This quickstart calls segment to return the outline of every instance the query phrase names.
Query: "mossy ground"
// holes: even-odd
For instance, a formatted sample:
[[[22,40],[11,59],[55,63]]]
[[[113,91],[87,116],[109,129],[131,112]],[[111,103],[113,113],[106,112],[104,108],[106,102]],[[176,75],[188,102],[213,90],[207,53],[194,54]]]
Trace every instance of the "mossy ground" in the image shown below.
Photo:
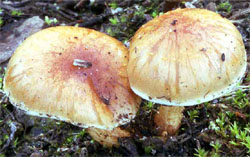
[[[153,105],[144,100],[135,120],[124,128],[133,129],[134,137],[127,139],[120,139],[121,147],[111,149],[103,147],[92,139],[83,129],[66,123],[54,120],[29,116],[18,110],[13,107],[5,96],[1,93],[0,116],[0,157],[7,156],[27,156],[31,155],[48,156],[82,156],[87,155],[92,156],[121,156],[134,155],[147,156],[149,155],[164,156],[245,156],[250,154],[250,117],[249,90],[240,90],[230,96],[225,97],[192,107],[186,107],[181,127],[176,135],[169,137],[167,141],[163,142],[161,138],[157,137],[153,122],[153,116],[159,105]],[[21,1],[15,1],[20,3],[10,7],[18,9],[14,11],[7,7],[7,2],[0,10],[0,31],[17,21],[37,15],[44,19],[46,23],[45,27],[53,26],[62,24],[83,26],[104,32],[127,44],[135,32],[140,26],[161,13],[179,7],[185,7],[185,3],[170,3],[162,0],[141,0],[107,1],[97,0],[92,3],[88,1],[82,1],[82,3],[62,1],[35,1],[22,5]],[[249,10],[250,4],[246,1],[237,2],[233,1],[230,2],[221,0],[214,1],[202,0],[193,5],[198,8],[205,8],[216,11],[223,16],[232,20],[242,34],[246,49],[249,57],[250,43],[249,42],[250,31],[249,27],[250,19]],[[0,71],[0,83],[2,83],[5,68],[7,63],[2,63]],[[248,71],[242,85],[250,85],[250,73]]]

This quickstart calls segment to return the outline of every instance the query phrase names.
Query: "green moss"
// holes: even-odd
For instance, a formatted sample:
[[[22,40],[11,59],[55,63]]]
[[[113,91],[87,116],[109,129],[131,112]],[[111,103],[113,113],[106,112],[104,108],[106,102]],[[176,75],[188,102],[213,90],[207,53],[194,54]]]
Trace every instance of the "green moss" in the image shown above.
[[[109,35],[113,37],[116,36],[116,29],[110,26],[111,27],[107,27],[105,32]]]
[[[149,101],[147,101],[144,103],[147,110],[149,110],[153,109],[154,105],[154,103]]]
[[[0,18],[0,28],[2,26],[4,22],[1,16]]]
[[[18,140],[20,139],[16,138],[13,143],[13,147],[17,147],[18,144]]]
[[[94,144],[95,142],[95,140],[91,139],[90,143]]]
[[[206,152],[205,149],[199,148],[194,150],[197,152],[193,155],[199,157],[206,157],[208,154],[207,150]]]
[[[127,22],[127,17],[125,16],[121,16],[120,19],[121,22],[123,23]]]
[[[199,112],[198,110],[194,109],[195,110],[187,111],[187,112],[191,121],[195,120],[195,118],[198,118]]]
[[[218,154],[219,152],[219,150],[221,147],[222,146],[218,140],[217,139],[215,143],[213,142],[209,144],[213,147],[214,150],[214,155],[217,156],[215,154]]]
[[[233,100],[233,105],[236,105],[234,106],[240,109],[242,109],[250,105],[249,104],[249,103],[247,94],[242,92],[243,91],[239,90],[237,92],[236,90],[235,97],[231,100]]]
[[[157,11],[153,11],[151,14],[151,15],[154,19],[157,15],[158,16],[159,13]]]
[[[232,5],[227,1],[228,2],[221,3],[217,6],[217,10],[224,10],[228,12],[228,13],[231,12],[232,8]]]
[[[45,16],[44,20],[47,25],[56,24],[58,22],[56,18],[50,18],[47,16]]]
[[[119,24],[117,23],[119,22],[117,17],[113,17],[115,18],[111,18],[108,20],[112,23],[111,24],[115,25]]]
[[[5,134],[3,137],[3,140],[6,141],[9,139],[9,135]]]
[[[154,149],[153,146],[145,146],[144,149],[145,154],[150,155],[153,149]]]
[[[116,9],[118,6],[116,2],[112,2],[108,4],[112,9]]]
[[[69,144],[73,143],[73,136],[70,136],[66,138],[65,144]]]
[[[84,129],[83,128],[81,132],[80,130],[80,132],[77,136],[77,138],[81,138],[86,134],[86,130]]]
[[[9,104],[2,104],[2,107],[6,109],[8,105]]]
[[[24,14],[20,11],[14,10],[12,12],[11,10],[11,15],[14,16],[20,16]]]

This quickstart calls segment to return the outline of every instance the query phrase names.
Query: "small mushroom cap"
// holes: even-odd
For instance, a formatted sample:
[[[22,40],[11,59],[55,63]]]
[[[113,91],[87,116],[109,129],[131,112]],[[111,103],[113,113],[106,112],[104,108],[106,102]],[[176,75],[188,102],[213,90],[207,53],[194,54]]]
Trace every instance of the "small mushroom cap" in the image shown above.
[[[153,102],[167,105],[184,106],[194,105],[217,98],[231,91],[242,79],[246,70],[246,53],[241,35],[235,26],[229,20],[222,18],[219,14],[203,9],[178,9],[164,14],[150,21],[141,27],[136,33],[132,39],[129,51],[130,55],[129,57],[128,72],[130,84],[132,89],[135,93],[143,98]]]
[[[65,26],[53,27],[41,31],[31,36],[17,49],[9,62],[4,81],[4,90],[9,97],[12,104],[21,109],[27,111],[28,114],[45,117],[51,117],[60,120],[66,121],[82,127],[95,127],[103,129],[112,129],[117,126],[128,122],[134,117],[139,106],[140,100],[130,89],[126,71],[128,60],[128,51],[124,45],[115,39],[104,34],[90,29]]]

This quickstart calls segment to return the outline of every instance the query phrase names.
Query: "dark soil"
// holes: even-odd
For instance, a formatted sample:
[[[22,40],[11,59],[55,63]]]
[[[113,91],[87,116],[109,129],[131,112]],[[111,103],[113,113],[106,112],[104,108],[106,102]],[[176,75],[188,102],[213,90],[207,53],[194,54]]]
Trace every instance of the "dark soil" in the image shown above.
[[[242,92],[240,91],[232,96],[218,99],[211,102],[192,107],[187,107],[184,112],[184,116],[180,130],[175,136],[168,137],[166,141],[157,136],[153,121],[153,116],[159,105],[155,104],[153,108],[147,107],[147,103],[143,102],[135,120],[123,127],[134,132],[134,136],[131,138],[120,139],[121,148],[107,148],[103,147],[92,139],[83,129],[64,122],[44,118],[32,117],[14,108],[9,102],[7,97],[0,93],[1,100],[0,109],[0,157],[5,156],[116,156],[183,156],[205,155],[212,156],[247,156],[250,151],[250,116],[249,89]],[[45,23],[44,28],[63,24],[68,25],[91,28],[113,36],[127,45],[130,39],[138,28],[161,12],[164,12],[178,8],[186,8],[185,3],[177,2],[170,2],[170,0],[123,0],[111,1],[97,0],[93,1],[85,0],[74,0],[70,1],[66,0],[27,0],[15,1],[11,0],[9,1],[0,1],[0,19],[3,21],[0,24],[0,36],[7,32],[11,32],[10,28],[14,27],[16,23],[34,16],[38,16],[43,20],[46,16],[56,18],[58,22],[49,25]],[[242,35],[249,58],[250,56],[250,2],[247,0],[233,0],[229,1],[221,0],[200,0],[193,4],[196,8],[205,8],[214,11],[231,20],[235,24]],[[250,85],[250,73],[246,73],[243,85]],[[8,61],[1,64],[1,74],[3,78],[3,74]],[[233,129],[234,123],[237,123],[237,129],[240,135],[237,136]],[[213,144],[217,141],[219,144],[218,151]],[[12,13],[17,9],[20,13]],[[112,13],[115,9],[118,13]]]

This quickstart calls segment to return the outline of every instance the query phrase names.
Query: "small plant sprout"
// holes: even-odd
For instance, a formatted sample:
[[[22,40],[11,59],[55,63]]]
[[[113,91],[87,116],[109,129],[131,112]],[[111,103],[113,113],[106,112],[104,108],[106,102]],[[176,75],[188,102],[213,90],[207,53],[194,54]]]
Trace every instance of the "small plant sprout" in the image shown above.
[[[6,133],[3,137],[4,141],[6,141],[10,138],[9,137]]]
[[[4,78],[0,77],[0,88],[2,91],[3,83],[3,79]]]
[[[21,11],[13,10],[11,13],[12,16],[20,16],[24,14],[21,12]]]
[[[80,134],[77,134],[77,137],[80,138],[84,136],[86,132],[86,130],[85,129],[81,129],[83,130],[78,133]]]
[[[154,105],[154,103],[150,101],[147,101],[143,104],[145,104],[146,109],[151,110],[153,109]]]
[[[95,143],[95,140],[93,139],[91,139],[90,143],[93,144]]]
[[[73,141],[73,136],[68,136],[70,137],[66,138],[66,142],[64,143],[71,144]]]
[[[220,112],[218,117],[215,121],[214,123],[214,121],[210,121],[209,127],[210,129],[215,131],[217,135],[223,136],[225,138],[229,137],[228,133],[227,135],[227,130],[229,126],[228,126],[226,122],[227,122],[226,119],[228,118],[225,113]]]
[[[233,121],[235,122],[229,127],[229,129],[231,133],[231,138],[233,138],[229,143],[235,146],[241,146],[241,147],[243,146],[247,148],[249,150],[246,152],[250,153],[250,137],[249,133],[250,129],[248,123],[247,126],[244,128],[240,127],[237,123],[237,122]]]
[[[217,118],[215,122],[216,122],[216,123],[219,128],[220,129],[216,132],[219,134],[223,136],[224,137],[228,137],[227,133],[226,135],[226,130],[228,127],[228,125],[226,125],[226,120],[225,122],[226,115],[223,113],[219,113],[219,117]]]
[[[154,18],[163,14],[165,14],[163,12],[159,12],[155,10],[151,13],[152,18],[153,17]]]
[[[199,149],[195,149],[196,153],[195,152],[194,156],[199,157],[206,157],[208,154],[208,152],[201,148],[197,148]]]
[[[120,19],[121,22],[123,23],[127,22],[127,17],[125,16],[121,16]]]
[[[213,140],[210,144],[215,150],[215,153],[219,153],[219,150],[221,147],[222,146],[218,140],[217,139],[215,143]]]
[[[113,17],[115,18],[111,18],[108,20],[112,23],[111,24],[115,25],[119,24],[117,23],[119,22],[117,17]]]
[[[45,16],[45,22],[47,25],[56,24],[58,22],[56,18],[50,18],[47,16]]]
[[[60,8],[57,4],[57,3],[52,4],[55,6],[56,10],[60,10]]]
[[[195,120],[196,117],[197,119],[199,114],[198,110],[194,109],[195,110],[187,111],[187,112],[189,116],[191,121]]]
[[[239,144],[232,140],[230,141],[229,142],[229,143],[235,146],[239,146]]]
[[[3,109],[4,108],[7,108],[8,105],[4,103],[5,104],[2,104]]]
[[[14,141],[13,146],[16,147],[18,143],[18,139],[19,140],[17,137]]]
[[[217,6],[217,10],[224,10],[228,12],[228,13],[231,12],[232,8],[232,6],[228,1],[226,2],[221,3]]]
[[[220,128],[216,125],[214,121],[210,121],[209,128],[210,129],[214,130],[215,131],[219,131]]]
[[[153,11],[151,14],[151,15],[154,19],[157,15],[158,17],[158,12],[157,11]]]
[[[234,115],[235,117],[235,113],[234,113],[230,111],[225,111],[225,112],[229,119],[231,119]]]
[[[136,7],[135,5],[136,10],[134,14],[134,16],[136,16],[143,17],[146,10],[141,6],[136,5]]]
[[[149,155],[149,153],[150,155],[153,149],[153,146],[145,146],[144,149],[145,154]]]
[[[3,22],[2,17],[0,17],[0,27],[3,25],[4,21]]]
[[[229,128],[231,132],[231,135],[236,137],[237,139],[239,136],[239,129],[236,122],[234,120],[234,124],[232,124]]]
[[[220,128],[223,128],[225,124],[225,117],[226,117],[224,113],[219,113],[219,116],[216,120],[216,122]]]
[[[115,34],[112,29],[112,27],[107,27],[106,29],[106,33],[111,36],[114,36]]]
[[[247,136],[243,142],[240,143],[242,144],[249,149],[248,150],[247,152],[250,153],[250,136]]]
[[[235,96],[233,98],[233,104],[240,109],[242,109],[246,107],[247,106],[249,106],[249,101],[246,93],[243,93],[242,90],[239,90],[235,92]]]
[[[110,4],[109,2],[109,6],[113,9],[116,9],[118,6],[116,2],[112,2]]]

